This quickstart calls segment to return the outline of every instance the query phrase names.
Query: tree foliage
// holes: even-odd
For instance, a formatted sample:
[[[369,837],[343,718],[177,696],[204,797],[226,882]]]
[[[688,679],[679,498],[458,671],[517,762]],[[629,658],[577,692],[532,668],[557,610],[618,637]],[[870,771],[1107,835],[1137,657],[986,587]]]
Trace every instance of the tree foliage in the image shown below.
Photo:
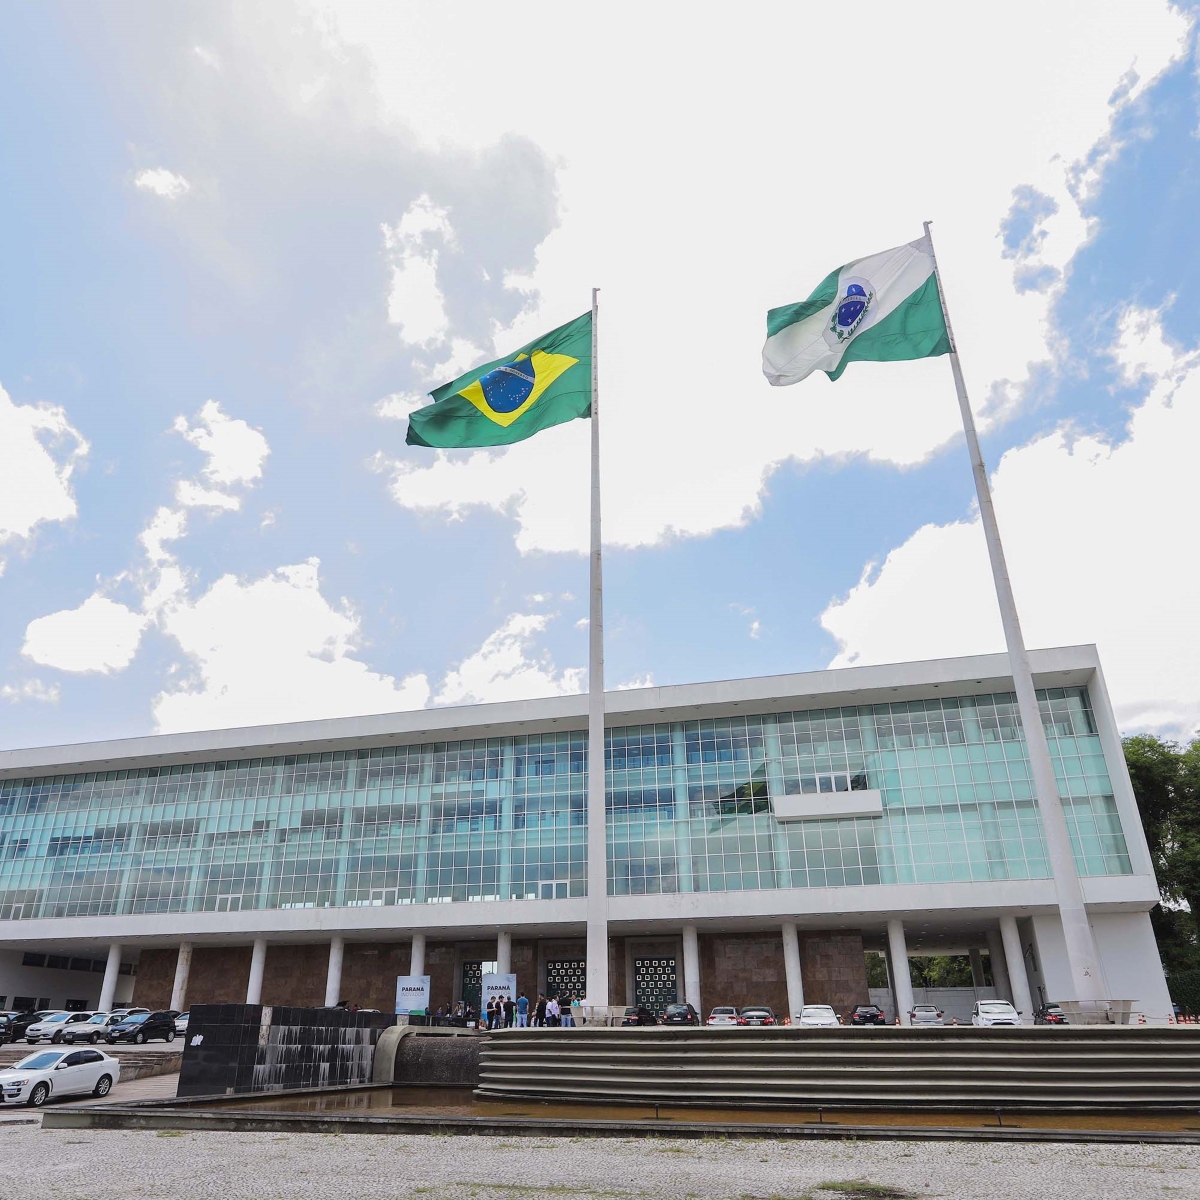
[[[1196,1002],[1200,1004],[1200,990],[1185,986],[1184,973],[1200,972],[1200,850],[1200,737],[1186,746],[1146,734],[1123,739],[1127,764],[1163,902],[1150,913],[1165,968],[1172,981],[1172,992],[1177,1003],[1184,1004],[1177,990],[1197,991]]]

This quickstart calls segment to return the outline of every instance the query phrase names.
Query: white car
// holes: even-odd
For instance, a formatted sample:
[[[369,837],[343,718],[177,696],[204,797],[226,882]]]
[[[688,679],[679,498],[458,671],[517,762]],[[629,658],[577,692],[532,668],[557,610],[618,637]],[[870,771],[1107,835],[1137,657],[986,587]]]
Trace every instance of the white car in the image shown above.
[[[840,1023],[832,1006],[816,1004],[814,1005],[805,1005],[802,1009],[797,1023],[802,1026],[813,1027],[837,1027]]]
[[[31,1045],[43,1040],[55,1043],[62,1042],[64,1032],[68,1026],[89,1021],[94,1013],[87,1011],[80,1012],[68,1011],[57,1011],[40,1021],[30,1025],[26,1030],[24,1036]]]
[[[1023,1022],[1020,1014],[1010,1002],[1001,1000],[975,1001],[972,1018],[972,1025],[981,1027],[1004,1026],[1021,1026]]]
[[[34,1052],[13,1066],[0,1071],[0,1095],[4,1104],[25,1104],[32,1107],[40,1107],[52,1096],[87,1094],[99,1097],[106,1096],[120,1077],[120,1065],[118,1060],[98,1050],[90,1049],[48,1049]]]
[[[186,1034],[187,1030],[190,1012],[182,1012],[174,1019],[176,1034]]]
[[[706,1026],[735,1026],[739,1025],[737,1008],[730,1006],[719,1006],[712,1009],[710,1014],[706,1021]]]
[[[909,1013],[910,1025],[916,1027],[940,1026],[943,1024],[944,1012],[932,1004],[915,1004]]]

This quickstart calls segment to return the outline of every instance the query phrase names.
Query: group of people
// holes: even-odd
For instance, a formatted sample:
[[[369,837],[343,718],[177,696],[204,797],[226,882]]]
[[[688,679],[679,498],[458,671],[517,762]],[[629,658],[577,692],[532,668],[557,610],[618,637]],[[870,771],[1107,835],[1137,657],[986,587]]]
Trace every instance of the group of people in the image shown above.
[[[487,1003],[484,1016],[487,1030],[492,1030],[508,1028],[547,1027],[571,1027],[575,1024],[571,1011],[571,998],[548,997],[540,993],[534,1003],[522,991],[515,999],[511,997],[491,997]]]

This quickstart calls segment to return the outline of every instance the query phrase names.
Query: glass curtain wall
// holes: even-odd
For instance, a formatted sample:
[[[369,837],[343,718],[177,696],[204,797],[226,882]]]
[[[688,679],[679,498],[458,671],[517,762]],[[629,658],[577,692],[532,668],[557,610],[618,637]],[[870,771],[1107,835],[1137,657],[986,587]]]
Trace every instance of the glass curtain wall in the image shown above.
[[[586,733],[573,732],[0,782],[0,920],[133,913],[368,906],[579,897],[586,893]],[[608,736],[609,892],[615,895],[1046,877],[1048,870],[1013,696],[992,695],[612,729]],[[1079,870],[1085,875],[1128,874],[1131,867],[1085,690],[1060,688],[1040,695]],[[883,817],[779,824],[771,813],[771,796],[865,788],[882,792]]]

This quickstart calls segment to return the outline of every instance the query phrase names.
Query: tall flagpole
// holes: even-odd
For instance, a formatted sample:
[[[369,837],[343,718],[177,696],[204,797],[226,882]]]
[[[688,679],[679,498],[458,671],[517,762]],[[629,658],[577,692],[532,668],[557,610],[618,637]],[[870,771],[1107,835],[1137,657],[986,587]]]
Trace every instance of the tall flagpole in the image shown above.
[[[609,1000],[605,737],[604,726],[605,715],[600,469],[600,422],[598,396],[598,289],[592,288],[592,348],[590,534],[589,683],[588,766],[587,821],[588,841],[586,964],[586,998],[591,1005],[608,1006]]]
[[[1028,656],[1020,626],[985,467],[958,355],[930,230],[931,221],[923,224],[933,258],[935,276],[951,348],[949,355],[978,497],[978,502],[1006,640],[1012,677],[1033,777],[1036,798],[1057,895],[1070,971],[1078,999],[1085,1002],[1103,1000],[1096,943],[1090,926],[1038,702]]]

